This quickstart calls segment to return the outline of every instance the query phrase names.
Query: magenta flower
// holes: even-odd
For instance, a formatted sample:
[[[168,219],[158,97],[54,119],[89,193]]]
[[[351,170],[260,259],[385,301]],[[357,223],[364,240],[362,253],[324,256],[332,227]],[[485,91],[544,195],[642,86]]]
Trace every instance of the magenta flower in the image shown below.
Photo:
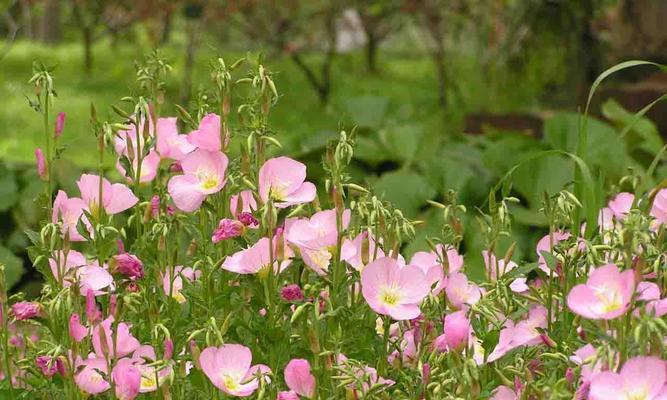
[[[602,319],[607,320],[616,318],[624,314],[628,309],[635,289],[634,272],[630,270],[621,272],[616,265],[610,264],[594,269],[585,284],[580,284],[574,287],[567,296],[568,307],[575,313],[589,319]]]
[[[447,279],[447,285],[445,289],[448,301],[454,308],[459,309],[463,308],[464,305],[472,305],[477,303],[481,299],[482,293],[481,289],[475,284],[470,282],[465,274],[461,272],[451,274]]]
[[[212,152],[201,149],[197,149],[182,159],[181,164],[184,174],[175,176],[170,179],[168,185],[168,191],[177,207],[181,210],[187,212],[191,212],[198,209],[207,196],[218,192],[225,186],[225,174],[228,163],[227,157],[221,152]]]
[[[85,202],[79,198],[68,198],[67,194],[60,189],[54,201],[52,215],[52,222],[55,223],[61,222],[62,226],[61,230],[63,235],[69,235],[69,241],[85,241],[85,238],[78,232],[77,227],[78,224],[83,215],[83,211],[87,206]],[[84,216],[83,220],[86,225],[90,225]]]
[[[515,324],[512,320],[507,320],[504,327],[500,332],[499,341],[497,345],[489,356],[487,361],[492,362],[502,357],[510,351],[516,348],[524,346],[534,346],[542,343],[541,333],[539,329],[544,329],[547,325],[547,309],[540,305],[534,305],[529,311],[527,318]]]
[[[16,303],[12,305],[12,312],[17,320],[25,320],[32,319],[38,317],[42,314],[42,306],[38,303],[34,302],[22,301]]]
[[[611,399],[628,400],[658,400],[661,391],[667,380],[666,374],[667,368],[664,360],[654,357],[635,357],[625,362],[619,373],[607,371],[596,374],[592,379],[588,399],[593,400],[607,400]]]
[[[115,391],[116,397],[120,400],[132,400],[136,398],[140,391],[142,377],[138,368],[126,359],[121,359],[113,369],[111,375],[111,377],[115,385]]]
[[[198,148],[212,152],[218,152],[222,150],[221,141],[221,125],[220,118],[217,114],[209,113],[203,117],[199,124],[198,130],[193,131],[187,135],[187,139],[190,144]]]
[[[178,133],[177,124],[177,118],[173,117],[167,118],[159,118],[157,124],[157,133],[158,131],[156,147],[160,157],[171,159],[178,161],[182,160],[186,155],[195,150],[195,147],[188,140],[186,135],[182,135]]]
[[[75,363],[75,371],[77,371],[74,377],[74,381],[79,388],[86,393],[93,395],[102,393],[109,389],[111,386],[106,379],[108,371],[107,361],[103,358],[94,356],[85,360],[78,358]]]
[[[45,180],[48,178],[47,175],[47,166],[45,158],[43,152],[40,148],[36,148],[35,151],[36,162],[37,172],[40,179]]]
[[[362,271],[361,276],[362,293],[369,306],[377,313],[389,316],[396,320],[415,319],[420,313],[419,304],[428,295],[430,288],[423,272],[418,267],[406,266],[401,268],[395,259],[388,257],[383,257],[371,263]]]
[[[185,303],[186,299],[181,292],[184,284],[183,278],[190,282],[197,280],[201,275],[201,271],[189,267],[177,266],[174,269],[174,276],[173,282],[168,268],[163,277],[163,291],[168,296],[170,295],[180,303]]]
[[[311,202],[316,198],[316,188],[311,182],[305,182],[306,176],[306,165],[287,157],[278,157],[267,160],[260,169],[259,174],[259,194],[262,202],[267,203],[270,197],[275,203],[275,207],[284,208],[293,205]]]
[[[466,315],[466,311],[461,310],[447,315],[444,320],[444,334],[447,347],[451,350],[460,350],[466,346],[472,334],[472,328],[469,320]]]
[[[264,375],[272,372],[267,366],[260,364],[251,366],[252,356],[250,349],[244,346],[236,344],[226,344],[219,347],[208,347],[203,350],[199,358],[199,362],[204,373],[215,386],[227,394],[236,397],[243,397],[251,395],[259,386],[259,379],[258,375]]]
[[[667,225],[667,188],[658,191],[654,198],[654,200],[650,211],[650,215],[654,217],[657,221],[657,223]]]
[[[112,265],[114,266],[114,270],[128,278],[134,280],[143,278],[144,274],[143,263],[136,256],[129,253],[124,253],[113,256],[112,261]]]
[[[240,221],[225,218],[220,220],[217,229],[213,232],[212,239],[212,243],[217,243],[223,240],[234,238],[239,236],[243,233],[244,225]]]
[[[104,358],[106,354],[111,357],[115,356],[119,358],[127,355],[139,348],[140,344],[136,338],[129,332],[130,326],[122,322],[117,325],[117,329],[115,333],[112,330],[113,317],[109,317],[94,328],[92,336],[93,347],[97,356]],[[103,330],[106,340],[104,343],[102,340],[101,330]],[[112,340],[115,339],[115,346]]]
[[[300,301],[304,299],[304,295],[302,289],[296,284],[291,284],[283,287],[280,294],[282,299],[289,302],[293,302]]]
[[[55,125],[54,134],[54,138],[58,139],[62,134],[64,127],[66,115],[65,112],[59,112],[57,115]]]
[[[289,389],[299,395],[308,398],[312,398],[315,392],[315,387],[316,383],[315,378],[311,372],[311,368],[309,362],[304,359],[292,359],[285,368],[284,373],[285,381]]]
[[[271,263],[270,256],[269,239],[265,237],[258,240],[255,244],[248,248],[240,251],[226,258],[222,265],[222,269],[241,274],[252,274],[257,273],[267,268]],[[274,270],[277,274],[282,271],[290,265],[294,253],[289,248],[285,246],[284,251],[284,259],[278,261],[277,257],[278,251],[276,243],[278,241],[274,238],[273,244]]]
[[[81,324],[79,314],[72,314],[69,321],[69,334],[72,339],[77,343],[82,341],[88,334],[88,330],[85,326]]]
[[[87,205],[88,210],[92,215],[96,215],[99,207],[103,208],[107,215],[111,215],[119,213],[131,208],[138,202],[138,199],[133,193],[130,188],[123,184],[118,183],[112,184],[105,178],[102,179],[102,201],[100,205],[99,194],[100,177],[96,175],[83,174],[77,182],[83,202]]]

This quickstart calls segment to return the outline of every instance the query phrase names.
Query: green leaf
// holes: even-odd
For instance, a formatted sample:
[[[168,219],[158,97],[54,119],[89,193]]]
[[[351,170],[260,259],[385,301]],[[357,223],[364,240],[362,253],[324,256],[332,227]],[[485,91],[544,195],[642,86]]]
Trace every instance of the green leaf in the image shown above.
[[[380,136],[386,146],[393,155],[391,159],[402,160],[406,162],[411,162],[416,154],[420,144],[424,135],[423,127],[418,125],[404,125],[387,128],[380,132]]]
[[[399,170],[390,172],[385,174],[378,180],[374,186],[376,191],[379,195],[383,195],[385,199],[393,203],[395,207],[402,210],[406,216],[411,217],[416,216],[420,208],[426,204],[426,200],[430,199],[435,196],[436,192],[434,188],[430,185],[424,177],[412,171]]]
[[[385,97],[369,96],[361,96],[348,99],[345,105],[347,111],[354,123],[362,127],[380,128],[384,120],[389,103],[389,99]]]
[[[24,272],[23,265],[23,261],[4,246],[0,246],[0,264],[5,265],[5,272],[7,287],[10,288],[17,283],[20,279]]]
[[[663,95],[640,110],[636,113],[629,112],[624,108],[614,99],[610,99],[605,102],[602,107],[602,112],[605,117],[624,129],[620,132],[619,136],[626,139],[626,144],[632,148],[639,148],[654,156],[659,152],[663,144],[663,141],[655,124],[649,119],[644,116],[654,105],[663,100],[667,99],[667,95]]]
[[[11,208],[19,199],[19,190],[14,172],[9,169],[4,164],[0,164],[0,211],[5,211]]]

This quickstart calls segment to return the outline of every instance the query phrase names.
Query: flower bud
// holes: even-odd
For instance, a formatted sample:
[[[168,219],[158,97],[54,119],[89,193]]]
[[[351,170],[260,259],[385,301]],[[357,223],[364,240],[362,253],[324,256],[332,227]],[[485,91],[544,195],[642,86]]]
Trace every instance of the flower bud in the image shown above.
[[[293,302],[300,301],[304,299],[304,295],[302,289],[296,284],[291,284],[283,287],[280,294],[282,299],[289,302]]]
[[[45,158],[43,152],[40,147],[34,150],[36,151],[35,152],[37,172],[40,179],[44,180],[48,179],[47,175],[47,167]]]
[[[143,278],[144,274],[143,263],[135,256],[131,254],[127,253],[123,253],[117,255],[112,258],[112,266],[115,271],[133,280],[139,279]]]
[[[64,127],[65,120],[66,114],[63,112],[61,112],[57,114],[54,132],[54,138],[58,139],[61,135],[63,131]]]
[[[32,319],[41,315],[42,313],[42,307],[39,303],[23,301],[16,303],[12,306],[12,311],[14,315],[17,320],[25,320]]]

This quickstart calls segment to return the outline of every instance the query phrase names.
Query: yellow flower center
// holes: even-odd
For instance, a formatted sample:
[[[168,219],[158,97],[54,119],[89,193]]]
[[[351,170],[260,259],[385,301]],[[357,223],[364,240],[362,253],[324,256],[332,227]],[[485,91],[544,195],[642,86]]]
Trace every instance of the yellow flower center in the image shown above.
[[[626,394],[625,398],[627,399],[625,400],[647,400],[648,398],[648,394],[646,388],[641,388],[643,389],[633,391]]]
[[[209,190],[213,189],[217,186],[218,182],[218,177],[214,172],[203,169],[197,171],[196,175],[201,187],[205,190]]]
[[[309,255],[312,261],[319,267],[324,270],[328,269],[331,257],[331,254],[325,249],[320,249],[320,250],[309,252]]]
[[[386,305],[390,306],[394,306],[398,303],[400,299],[400,295],[397,293],[395,289],[386,289],[381,293],[380,297],[380,301]]]
[[[616,291],[612,290],[605,286],[599,287],[594,289],[595,295],[602,304],[602,309],[604,313],[607,313],[615,311],[621,308],[623,305],[620,293]]]
[[[150,376],[142,375],[141,379],[141,383],[140,385],[142,389],[151,390],[149,389],[155,388],[156,384],[156,380],[154,376]]]
[[[233,377],[228,375],[224,375],[223,377],[223,381],[224,385],[227,389],[231,391],[235,391],[239,389],[239,384],[237,380]]]

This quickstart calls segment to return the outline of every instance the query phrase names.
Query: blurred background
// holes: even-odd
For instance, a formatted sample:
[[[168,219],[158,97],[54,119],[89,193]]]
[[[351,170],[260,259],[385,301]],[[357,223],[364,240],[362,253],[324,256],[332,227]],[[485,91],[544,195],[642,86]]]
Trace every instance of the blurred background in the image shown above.
[[[88,117],[90,104],[94,103],[101,118],[114,119],[110,106],[135,90],[135,62],[159,47],[175,68],[168,81],[165,113],[175,115],[174,104],[191,107],[205,100],[210,89],[209,60],[222,55],[229,63],[248,52],[262,52],[282,95],[270,121],[284,147],[282,152],[306,161],[313,179],[323,176],[319,162],[324,147],[342,128],[360,127],[353,171],[357,183],[369,185],[411,218],[427,221],[405,250],[407,255],[425,245],[424,237],[438,234],[441,212],[428,206],[427,200],[452,201],[450,190],[458,193],[457,201],[469,208],[463,245],[469,263],[480,263],[481,239],[474,234],[476,207],[482,205],[491,186],[519,161],[545,149],[575,150],[578,116],[594,79],[607,68],[628,58],[667,62],[667,1],[659,0],[55,0],[0,0],[0,128],[0,262],[6,263],[14,290],[35,291],[40,282],[24,251],[28,244],[23,230],[36,227],[42,213],[32,201],[42,187],[34,169],[34,149],[43,145],[41,119],[28,105],[32,61],[55,67],[56,111],[68,114],[62,139],[67,151],[58,169],[58,185],[71,193],[78,173],[96,165],[95,144]],[[667,109],[659,102],[625,134],[620,133],[636,111],[667,93],[667,76],[654,68],[635,68],[615,76],[601,87],[594,100],[589,128],[588,163],[603,174],[605,187],[615,191],[631,189],[632,179],[620,180],[623,176],[640,176],[664,145],[667,128]],[[517,241],[516,259],[534,259],[533,241],[543,233],[545,222],[539,211],[541,198],[571,184],[572,162],[554,157],[540,160],[516,171],[512,194],[523,201],[514,207],[513,237],[506,242]],[[667,164],[658,166],[656,181],[667,177]]]

